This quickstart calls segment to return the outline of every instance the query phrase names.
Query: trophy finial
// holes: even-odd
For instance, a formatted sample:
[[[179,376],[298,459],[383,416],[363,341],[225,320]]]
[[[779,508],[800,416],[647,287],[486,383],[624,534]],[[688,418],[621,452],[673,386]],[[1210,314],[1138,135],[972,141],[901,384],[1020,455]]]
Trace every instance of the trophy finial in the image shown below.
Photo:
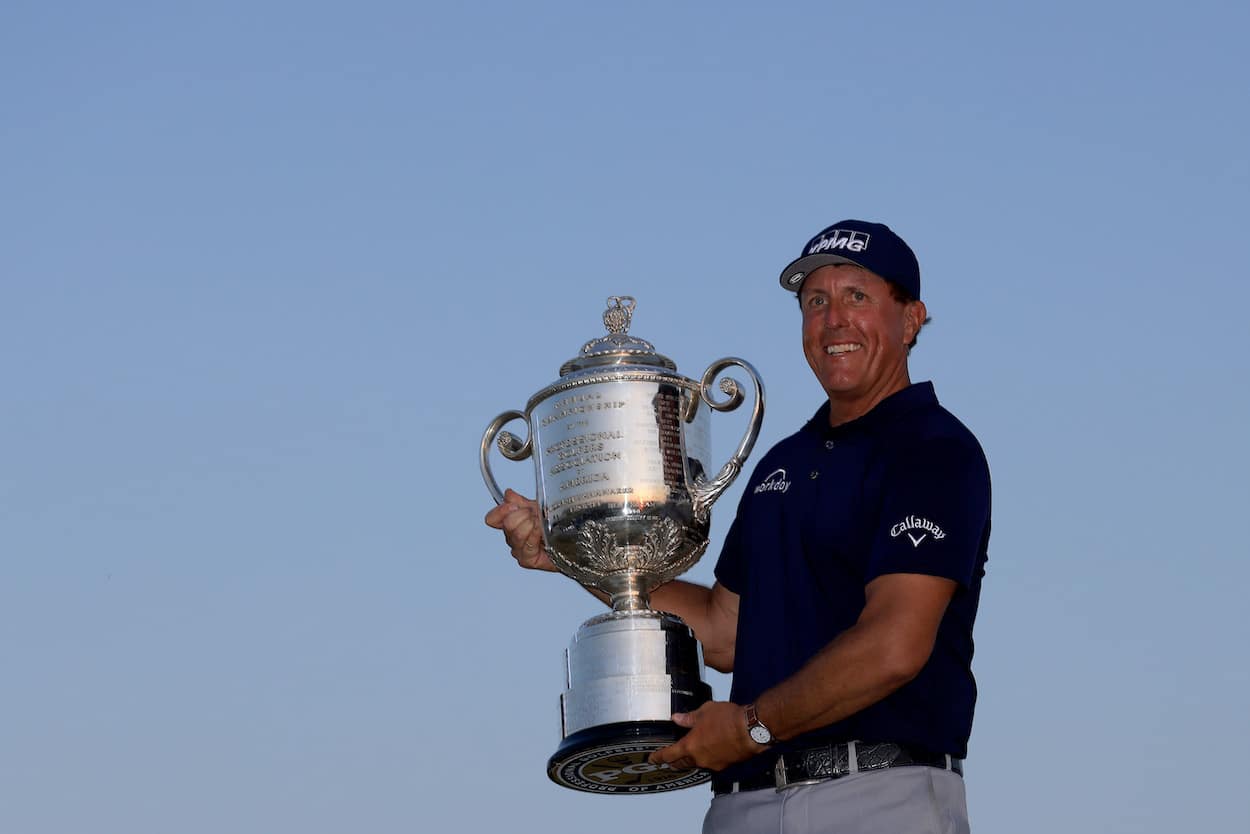
[[[614,296],[607,299],[608,307],[603,316],[604,324],[610,334],[623,334],[627,332],[632,319],[632,314],[637,302],[631,296]]]
[[[585,343],[577,356],[563,364],[560,369],[560,377],[592,368],[620,365],[638,365],[654,367],[675,371],[676,367],[672,360],[656,352],[654,345],[644,340],[628,334],[636,304],[634,296],[609,296],[602,318],[607,333]]]

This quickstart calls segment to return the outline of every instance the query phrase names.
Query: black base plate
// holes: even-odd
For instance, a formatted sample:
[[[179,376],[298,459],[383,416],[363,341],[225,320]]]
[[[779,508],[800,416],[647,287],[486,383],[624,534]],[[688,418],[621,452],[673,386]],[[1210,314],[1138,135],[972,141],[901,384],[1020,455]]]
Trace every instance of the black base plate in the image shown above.
[[[588,728],[565,738],[548,763],[548,775],[555,782],[564,787],[587,792],[625,795],[663,792],[689,787],[707,782],[712,774],[702,769],[674,769],[669,764],[655,765],[646,762],[649,754],[678,740],[687,731],[670,721],[646,721],[607,724]]]

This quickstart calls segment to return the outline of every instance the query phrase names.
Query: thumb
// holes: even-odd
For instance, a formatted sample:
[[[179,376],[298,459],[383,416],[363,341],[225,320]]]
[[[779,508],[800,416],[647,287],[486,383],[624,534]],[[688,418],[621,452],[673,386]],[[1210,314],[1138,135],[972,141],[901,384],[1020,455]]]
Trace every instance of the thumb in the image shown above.
[[[690,728],[694,726],[695,722],[694,716],[690,713],[678,712],[680,713],[673,713],[671,717],[674,722],[679,726],[685,728]]]
[[[510,488],[505,488],[505,503],[515,506],[521,507],[530,504],[530,499]]]

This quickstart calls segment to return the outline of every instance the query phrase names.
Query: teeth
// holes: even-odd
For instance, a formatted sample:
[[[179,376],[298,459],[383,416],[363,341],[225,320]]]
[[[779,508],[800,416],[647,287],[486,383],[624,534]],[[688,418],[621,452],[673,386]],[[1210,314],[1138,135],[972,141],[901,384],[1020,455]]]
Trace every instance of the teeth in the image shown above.
[[[860,344],[839,344],[837,345],[831,345],[826,347],[827,354],[834,355],[855,351],[860,349]]]

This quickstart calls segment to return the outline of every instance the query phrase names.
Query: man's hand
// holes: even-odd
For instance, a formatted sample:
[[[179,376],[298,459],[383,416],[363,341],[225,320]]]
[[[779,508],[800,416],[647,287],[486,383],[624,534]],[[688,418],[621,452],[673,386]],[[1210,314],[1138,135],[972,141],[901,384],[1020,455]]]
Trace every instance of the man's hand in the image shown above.
[[[680,740],[651,754],[649,761],[655,764],[668,763],[678,768],[697,767],[718,771],[766,750],[768,746],[756,744],[748,735],[744,707],[730,702],[711,701],[704,704],[692,713],[674,713],[672,719],[680,726],[689,728],[689,732]]]
[[[508,488],[505,493],[505,501],[488,512],[485,517],[485,523],[489,526],[503,531],[512,555],[521,566],[530,569],[557,571],[543,547],[541,523],[538,503]]]

